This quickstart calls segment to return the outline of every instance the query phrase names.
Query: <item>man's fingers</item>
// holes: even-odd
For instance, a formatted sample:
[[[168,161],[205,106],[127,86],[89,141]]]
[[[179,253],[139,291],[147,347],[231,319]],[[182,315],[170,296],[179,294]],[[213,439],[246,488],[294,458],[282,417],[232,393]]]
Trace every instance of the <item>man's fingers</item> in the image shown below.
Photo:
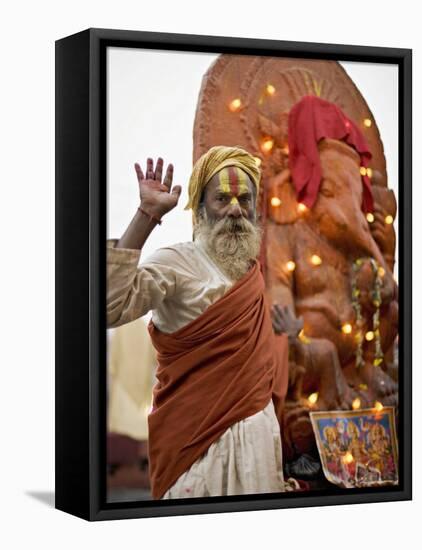
[[[172,185],[174,168],[172,164],[169,164],[167,168],[163,183],[167,188],[169,192],[170,190]]]
[[[152,158],[148,158],[147,160],[146,179],[154,179],[154,175],[153,162]]]
[[[275,304],[272,309],[274,320],[279,324],[283,324],[283,316],[280,310],[280,306],[277,304]]]
[[[136,164],[134,165],[138,180],[138,182],[145,179],[144,176],[144,175],[140,166],[138,163],[134,163]]]
[[[181,194],[182,189],[180,185],[176,185],[172,190],[171,193],[172,195],[176,195],[178,198]]]
[[[160,156],[157,161],[155,172],[155,180],[161,183],[163,166],[163,160]]]
[[[285,319],[287,311],[286,308],[286,306],[281,306],[280,304],[276,304],[275,306],[279,317],[282,319]]]
[[[280,308],[278,304],[274,304],[272,308],[272,310],[273,314],[276,319],[281,319]]]

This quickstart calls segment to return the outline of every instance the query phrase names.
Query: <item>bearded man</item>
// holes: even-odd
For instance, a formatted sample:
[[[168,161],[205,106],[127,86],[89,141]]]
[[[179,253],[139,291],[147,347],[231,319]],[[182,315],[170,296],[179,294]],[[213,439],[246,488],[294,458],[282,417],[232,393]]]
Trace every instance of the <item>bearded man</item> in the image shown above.
[[[153,394],[153,408],[148,418],[150,475],[153,498],[159,499],[283,492],[286,488],[283,477],[280,426],[283,400],[287,385],[287,336],[274,334],[259,263],[260,235],[256,212],[260,175],[254,157],[239,147],[216,146],[212,148],[196,162],[189,183],[189,202],[186,208],[192,209],[194,240],[159,249],[138,265],[142,248],[148,236],[164,215],[177,205],[181,192],[180,186],[172,186],[173,166],[169,164],[162,182],[163,160],[158,158],[155,169],[151,158],[147,160],[146,175],[136,163],[141,205],[122,238],[108,243],[107,268],[107,315],[109,327],[115,327],[133,320],[153,310],[149,330],[158,358],[157,382]]]

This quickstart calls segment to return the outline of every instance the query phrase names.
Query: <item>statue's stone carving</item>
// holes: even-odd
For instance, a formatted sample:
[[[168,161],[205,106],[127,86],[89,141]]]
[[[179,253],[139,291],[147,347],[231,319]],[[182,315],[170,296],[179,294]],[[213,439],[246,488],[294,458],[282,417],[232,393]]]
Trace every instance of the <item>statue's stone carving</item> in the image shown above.
[[[258,158],[263,172],[260,208],[265,237],[262,257],[269,297],[272,302],[291,306],[304,320],[304,330],[290,348],[289,382],[284,421],[285,456],[291,461],[306,453],[315,453],[315,444],[309,417],[309,410],[329,410],[373,407],[377,402],[383,405],[398,405],[397,377],[398,291],[393,275],[396,240],[393,222],[397,208],[394,194],[387,186],[387,176],[383,147],[375,121],[364,99],[340,65],[336,62],[240,56],[221,56],[204,76],[194,128],[194,160],[210,147],[217,144],[242,145]],[[298,201],[289,166],[288,117],[291,108],[306,95],[316,95],[337,105],[361,130],[372,154],[370,169],[374,210],[369,217],[362,210],[362,193],[361,160],[355,149],[340,140],[325,138],[318,145],[322,177],[317,199],[312,208],[306,208]],[[228,107],[237,98],[236,109]],[[314,393],[314,402],[308,399]]]

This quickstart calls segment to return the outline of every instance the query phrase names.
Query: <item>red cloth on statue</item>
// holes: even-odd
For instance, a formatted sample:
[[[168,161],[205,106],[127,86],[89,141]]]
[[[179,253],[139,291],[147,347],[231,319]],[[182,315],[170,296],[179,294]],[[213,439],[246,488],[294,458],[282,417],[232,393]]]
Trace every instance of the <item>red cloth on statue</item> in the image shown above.
[[[298,201],[311,208],[316,201],[321,181],[321,169],[317,143],[324,138],[331,138],[343,141],[355,149],[360,156],[362,166],[367,167],[372,156],[362,133],[353,121],[348,118],[338,106],[315,96],[305,96],[292,108],[289,114],[288,140],[289,146],[289,164]],[[363,188],[362,211],[367,212],[373,212],[373,201],[370,178],[366,175],[362,176]]]
[[[196,319],[176,332],[169,334],[162,333],[150,321],[149,328],[152,341],[158,352],[157,384],[154,389],[153,412],[148,416],[150,474],[153,498],[159,499],[190,466],[233,424],[263,410],[272,398],[277,416],[280,423],[284,398],[287,390],[288,374],[288,348],[286,335],[275,336],[265,295],[265,286],[259,265],[256,261],[252,269],[222,297],[210,306]]]

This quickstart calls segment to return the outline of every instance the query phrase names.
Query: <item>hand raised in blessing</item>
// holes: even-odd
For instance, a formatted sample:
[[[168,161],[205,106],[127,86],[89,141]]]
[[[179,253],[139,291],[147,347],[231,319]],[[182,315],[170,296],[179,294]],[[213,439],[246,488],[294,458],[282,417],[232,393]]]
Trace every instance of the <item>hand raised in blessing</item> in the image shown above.
[[[135,162],[135,169],[137,176],[139,187],[141,206],[147,213],[156,217],[160,218],[175,207],[177,205],[181,192],[181,186],[177,185],[172,190],[173,172],[173,165],[169,164],[163,181],[162,182],[163,164],[163,158],[158,158],[155,169],[154,164],[152,159],[148,157],[147,162],[145,176],[139,164]]]

